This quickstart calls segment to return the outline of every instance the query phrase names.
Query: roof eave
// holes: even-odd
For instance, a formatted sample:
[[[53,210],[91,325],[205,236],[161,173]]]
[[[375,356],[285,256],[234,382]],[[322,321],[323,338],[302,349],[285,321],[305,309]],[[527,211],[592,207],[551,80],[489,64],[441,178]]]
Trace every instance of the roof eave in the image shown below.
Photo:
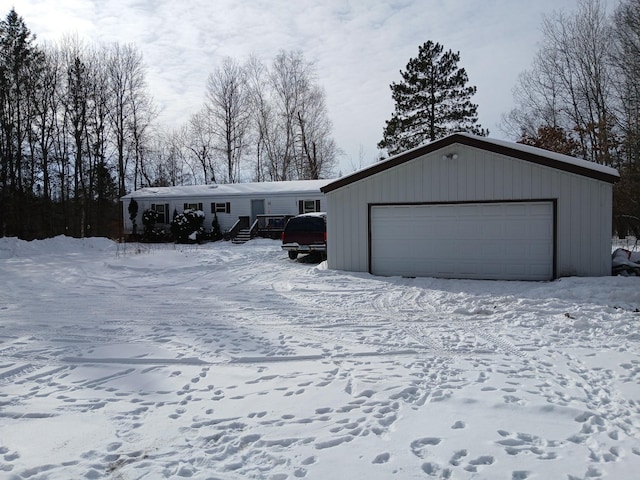
[[[386,170],[449,146],[456,143],[511,157],[541,165],[580,175],[613,184],[619,181],[619,176],[569,163],[563,162],[544,155],[529,152],[484,140],[480,137],[461,134],[453,134],[446,137],[397,155],[381,162],[342,178],[322,187],[321,191],[325,194]]]

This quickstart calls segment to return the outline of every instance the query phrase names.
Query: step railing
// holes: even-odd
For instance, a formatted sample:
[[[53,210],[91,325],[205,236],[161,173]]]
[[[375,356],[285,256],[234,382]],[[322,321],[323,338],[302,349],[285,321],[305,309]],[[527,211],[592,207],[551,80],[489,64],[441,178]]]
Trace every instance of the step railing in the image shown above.
[[[257,218],[253,223],[249,229],[250,238],[252,238],[256,235],[258,227],[259,221]]]
[[[225,235],[225,239],[230,240],[234,240],[238,233],[241,229],[249,227],[249,221],[248,217],[240,217],[234,224],[231,229],[227,231]]]

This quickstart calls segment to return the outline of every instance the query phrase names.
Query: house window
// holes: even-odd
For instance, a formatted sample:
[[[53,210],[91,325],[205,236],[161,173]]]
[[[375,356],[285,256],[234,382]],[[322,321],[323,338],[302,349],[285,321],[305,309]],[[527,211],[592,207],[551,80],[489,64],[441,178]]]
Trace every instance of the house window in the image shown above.
[[[151,204],[151,210],[155,211],[157,215],[157,223],[161,224],[165,224],[169,223],[168,220],[168,216],[169,204]]]
[[[211,213],[230,213],[230,202],[225,202],[227,203],[211,203]]]
[[[184,210],[190,209],[193,210],[201,210],[204,208],[203,207],[202,203],[184,203]]]
[[[299,208],[299,214],[309,213],[316,212],[320,211],[320,200],[300,200],[298,204]]]

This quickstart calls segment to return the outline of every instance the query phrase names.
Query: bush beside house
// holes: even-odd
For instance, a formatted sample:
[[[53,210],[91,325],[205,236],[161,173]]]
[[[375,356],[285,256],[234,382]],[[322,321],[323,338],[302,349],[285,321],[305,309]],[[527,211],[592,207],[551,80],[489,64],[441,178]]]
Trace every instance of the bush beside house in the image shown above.
[[[171,231],[177,243],[186,243],[199,242],[203,240],[205,236],[203,224],[205,216],[204,212],[200,210],[187,209],[180,213],[175,215],[171,223]]]

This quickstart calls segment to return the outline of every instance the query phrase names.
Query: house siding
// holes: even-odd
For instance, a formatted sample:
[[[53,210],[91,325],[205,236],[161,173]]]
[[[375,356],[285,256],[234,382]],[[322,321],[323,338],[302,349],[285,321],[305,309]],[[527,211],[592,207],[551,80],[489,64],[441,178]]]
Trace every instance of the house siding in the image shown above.
[[[312,200],[320,202],[321,211],[326,211],[327,206],[325,194],[318,192],[305,192],[266,194],[262,192],[254,194],[238,195],[180,196],[167,195],[167,196],[138,197],[135,192],[123,199],[123,206],[124,228],[125,233],[132,233],[132,223],[129,217],[128,208],[130,198],[135,198],[139,205],[137,220],[138,232],[143,232],[142,215],[144,211],[150,208],[152,204],[169,204],[169,223],[173,215],[174,210],[178,213],[182,213],[185,203],[202,203],[205,219],[203,225],[206,230],[210,230],[214,216],[211,210],[211,203],[230,203],[230,213],[218,212],[217,217],[222,231],[231,229],[239,217],[251,216],[251,200],[265,200],[265,214],[298,215],[298,202],[302,200]]]
[[[413,203],[557,199],[557,276],[599,276],[610,274],[612,203],[612,185],[606,182],[465,145],[455,144],[374,174],[342,187],[327,192],[328,206],[328,267],[334,269],[366,272],[369,268],[369,246],[368,205],[374,203]],[[457,159],[444,158],[447,153],[457,153]]]

